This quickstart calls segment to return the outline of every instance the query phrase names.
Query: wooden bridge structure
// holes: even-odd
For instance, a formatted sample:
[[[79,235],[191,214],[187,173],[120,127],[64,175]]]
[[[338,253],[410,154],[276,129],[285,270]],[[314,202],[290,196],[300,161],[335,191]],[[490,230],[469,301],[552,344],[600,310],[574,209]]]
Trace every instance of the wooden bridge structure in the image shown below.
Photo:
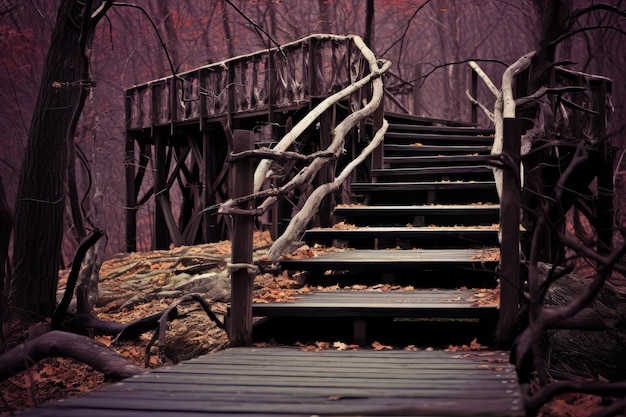
[[[313,258],[286,257],[279,260],[280,269],[300,272],[313,286],[339,285],[343,290],[320,291],[283,303],[251,304],[251,271],[242,267],[233,272],[233,293],[227,322],[233,346],[271,340],[284,347],[236,348],[147,373],[80,398],[45,405],[24,415],[52,416],[91,415],[96,416],[193,415],[343,415],[524,416],[522,396],[506,351],[447,352],[440,348],[477,339],[481,344],[507,348],[520,311],[524,275],[520,255],[527,248],[526,235],[532,233],[532,222],[520,221],[520,205],[529,203],[519,181],[520,135],[530,127],[517,118],[505,119],[503,159],[491,154],[494,130],[474,124],[431,119],[401,113],[401,98],[395,97],[356,123],[344,140],[345,160],[354,159],[387,120],[384,141],[341,191],[327,198],[301,238],[304,244],[336,248]],[[127,250],[136,250],[137,212],[149,201],[154,201],[151,242],[153,249],[233,237],[233,263],[250,264],[252,216],[218,214],[218,205],[243,192],[240,185],[251,181],[251,164],[229,164],[229,155],[241,149],[241,136],[246,138],[250,150],[272,145],[301,124],[316,106],[370,74],[372,67],[352,37],[317,35],[278,48],[236,58],[130,88],[126,92],[127,124]],[[291,149],[304,154],[325,150],[332,141],[335,127],[370,103],[377,87],[368,82],[335,101],[302,131]],[[555,95],[553,106],[565,103],[577,112],[575,123],[586,122],[603,132],[605,98],[611,81],[555,70],[552,79],[554,86],[585,85],[589,95],[576,88],[572,96]],[[593,207],[578,200],[570,202],[584,208],[602,234],[600,241],[611,247],[605,231],[612,216],[607,171],[598,170],[576,180],[577,195],[589,196]],[[290,195],[291,204],[276,202],[266,220],[256,222],[257,227],[269,227],[274,237],[280,235],[292,212],[301,207],[311,189],[301,188]],[[316,340],[339,341],[361,345],[360,350],[307,352],[285,345]],[[265,187],[280,187],[302,167],[299,161],[276,164]],[[504,194],[498,197],[491,168],[505,160],[514,163],[504,170]],[[375,341],[396,346],[435,346],[435,350],[372,350],[364,347]],[[314,179],[311,187],[330,181],[346,163],[343,159]],[[556,145],[571,154],[566,142],[578,140],[570,125],[562,141],[537,154],[543,159]],[[611,157],[605,142],[594,143],[593,159],[606,161]],[[595,195],[588,186],[594,177],[601,192]],[[516,94],[526,96],[522,73]],[[543,256],[555,255],[548,243]]]

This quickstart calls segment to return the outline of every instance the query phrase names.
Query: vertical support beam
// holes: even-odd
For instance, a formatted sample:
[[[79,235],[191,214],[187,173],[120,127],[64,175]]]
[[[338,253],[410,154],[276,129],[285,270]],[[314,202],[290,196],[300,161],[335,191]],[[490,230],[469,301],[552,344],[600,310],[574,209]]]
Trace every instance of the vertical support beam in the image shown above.
[[[382,169],[384,164],[384,155],[383,150],[384,144],[384,140],[372,153],[372,158],[371,169]],[[372,128],[373,130],[372,134],[374,135],[376,131],[377,131],[382,127],[384,118],[384,100],[382,100],[379,107],[375,111],[373,114],[373,124]],[[372,177],[372,182],[376,182],[376,177]]]
[[[309,97],[310,99],[314,97],[318,94],[317,87],[316,59],[315,48],[315,41],[313,37],[310,37],[308,43],[308,81]]]
[[[169,95],[170,101],[169,105],[170,109],[170,135],[174,135],[175,129],[175,124],[178,120],[178,100],[179,102],[178,93],[178,83],[176,77],[172,76],[169,82]],[[181,93],[183,88],[181,84]]]
[[[474,99],[478,100],[478,74],[470,66],[470,70],[471,94]],[[471,121],[473,124],[477,124],[478,114],[478,104],[475,102],[471,102]]]
[[[136,245],[137,229],[136,225],[137,201],[137,194],[135,184],[135,167],[136,163],[135,158],[135,142],[133,138],[129,137],[127,132],[125,147],[125,170],[126,192],[126,209],[125,213],[126,233],[126,252],[135,252],[137,247]]]
[[[520,163],[521,121],[515,118],[504,118],[503,154],[506,158],[503,173],[503,193],[500,205],[501,259],[500,296],[499,322],[496,336],[499,343],[506,345],[510,344],[514,335],[513,330],[518,318],[521,286],[520,281],[520,242],[519,227],[521,203],[520,183],[519,179]]]
[[[422,68],[421,64],[417,64],[413,66],[412,99],[413,97],[413,114],[419,116],[420,116],[422,111],[421,104],[421,91],[419,87],[422,75]]]
[[[155,197],[154,218],[152,236],[152,249],[168,249],[170,242],[169,234],[164,212],[158,197],[162,193],[167,193],[166,186],[168,168],[166,160],[166,146],[167,142],[162,129],[155,129],[155,155],[154,191]]]
[[[334,105],[332,108],[321,114],[319,119],[320,123],[320,150],[324,150],[328,148],[332,141],[331,130],[333,127],[333,120]],[[319,213],[319,227],[332,227],[332,212],[334,204],[333,192],[330,194],[324,197],[320,204]],[[322,185],[334,181],[335,168],[335,164],[333,161],[329,161],[329,165],[318,172],[317,181],[318,185]]]
[[[235,111],[235,66],[234,61],[230,60],[227,64],[227,78],[228,82],[227,87],[227,117],[228,125],[231,130],[234,129],[233,122],[233,118]]]
[[[206,130],[201,131],[202,139],[202,176],[201,180],[203,188],[202,192],[203,198],[202,219],[202,238],[203,242],[212,242],[211,229],[213,225],[211,220],[213,213],[207,208],[214,205],[215,198],[212,192],[212,185],[214,181],[214,169],[212,161],[212,155],[209,148],[211,144],[209,132]]]
[[[246,267],[233,269],[231,273],[231,299],[230,316],[228,322],[229,341],[231,346],[246,346],[252,344],[252,292],[254,275]],[[254,218],[250,215],[234,214],[233,219],[233,225],[231,239],[233,264],[252,264]],[[229,185],[231,199],[251,194],[253,190],[253,184],[254,164],[252,159],[244,158],[233,163]],[[254,145],[252,131],[234,130],[234,137],[233,152],[236,153],[252,149]],[[252,202],[241,203],[239,208],[246,209],[252,208]]]
[[[276,103],[277,76],[277,68],[274,56],[275,53],[270,49],[268,52],[268,71],[266,72],[268,79],[267,78],[268,92],[267,96],[268,104],[268,122],[271,126],[274,122],[274,111]]]

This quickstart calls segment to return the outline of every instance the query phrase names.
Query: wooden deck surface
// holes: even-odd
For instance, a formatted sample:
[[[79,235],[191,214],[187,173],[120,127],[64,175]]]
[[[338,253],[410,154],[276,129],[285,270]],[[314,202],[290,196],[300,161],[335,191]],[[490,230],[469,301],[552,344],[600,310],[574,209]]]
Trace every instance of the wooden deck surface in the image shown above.
[[[509,365],[507,353],[498,351],[462,352],[388,350],[361,349],[354,351],[325,350],[313,352],[288,347],[230,349],[136,376],[83,396],[44,404],[38,408],[24,411],[20,416],[98,417],[223,416],[357,416],[504,416],[515,417],[524,415],[521,395],[513,367]]]

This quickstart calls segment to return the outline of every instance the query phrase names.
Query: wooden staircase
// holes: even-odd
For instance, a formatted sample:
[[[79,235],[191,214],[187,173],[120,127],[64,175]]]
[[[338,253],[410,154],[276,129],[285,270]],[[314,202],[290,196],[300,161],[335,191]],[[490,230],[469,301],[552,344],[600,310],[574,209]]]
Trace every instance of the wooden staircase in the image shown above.
[[[467,343],[477,336],[482,344],[492,343],[497,319],[498,301],[484,302],[485,298],[497,293],[496,269],[499,263],[498,233],[499,207],[491,170],[486,166],[493,138],[491,130],[472,127],[427,124],[421,119],[388,115],[389,129],[385,137],[383,168],[371,170],[371,182],[351,183],[351,191],[357,204],[335,207],[334,219],[344,227],[310,229],[303,235],[303,242],[310,246],[319,245],[344,249],[305,259],[284,259],[279,263],[283,270],[304,271],[308,285],[339,286],[340,290],[315,292],[288,303],[253,304],[253,316],[265,317],[254,329],[255,340],[275,339],[282,342],[332,341],[337,340],[368,344],[375,340],[395,345],[408,344],[430,346]]]

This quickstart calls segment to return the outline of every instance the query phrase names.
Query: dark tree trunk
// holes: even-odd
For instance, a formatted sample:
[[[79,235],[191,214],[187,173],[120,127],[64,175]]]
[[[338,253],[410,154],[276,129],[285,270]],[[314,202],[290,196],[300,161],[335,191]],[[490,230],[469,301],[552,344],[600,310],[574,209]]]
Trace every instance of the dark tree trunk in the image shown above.
[[[375,36],[374,27],[375,27],[374,23],[375,9],[374,0],[367,0],[366,10],[366,14],[365,31],[364,41],[369,48],[374,51]]]
[[[56,23],[47,55],[38,96],[28,136],[20,178],[15,209],[14,251],[11,305],[19,315],[50,316],[54,309],[63,233],[63,218],[65,206],[65,185],[67,172],[68,146],[67,140],[75,114],[80,112],[86,62],[81,47],[81,25],[85,8],[84,3],[71,0],[63,0],[59,8]]]
[[[565,32],[568,19],[572,10],[572,0],[534,0],[535,6],[539,19],[539,24],[540,38],[536,53],[531,62],[531,73],[529,83],[530,91],[537,91],[539,88],[548,84],[548,69],[552,67],[555,57],[557,44],[552,43],[557,39]]]
[[[6,284],[10,278],[9,246],[13,223],[11,212],[6,201],[6,196],[3,184],[2,178],[0,178],[0,323],[3,323],[5,318],[7,302],[7,288]],[[0,350],[4,350],[4,340],[0,340]],[[0,337],[5,336],[1,333]]]

